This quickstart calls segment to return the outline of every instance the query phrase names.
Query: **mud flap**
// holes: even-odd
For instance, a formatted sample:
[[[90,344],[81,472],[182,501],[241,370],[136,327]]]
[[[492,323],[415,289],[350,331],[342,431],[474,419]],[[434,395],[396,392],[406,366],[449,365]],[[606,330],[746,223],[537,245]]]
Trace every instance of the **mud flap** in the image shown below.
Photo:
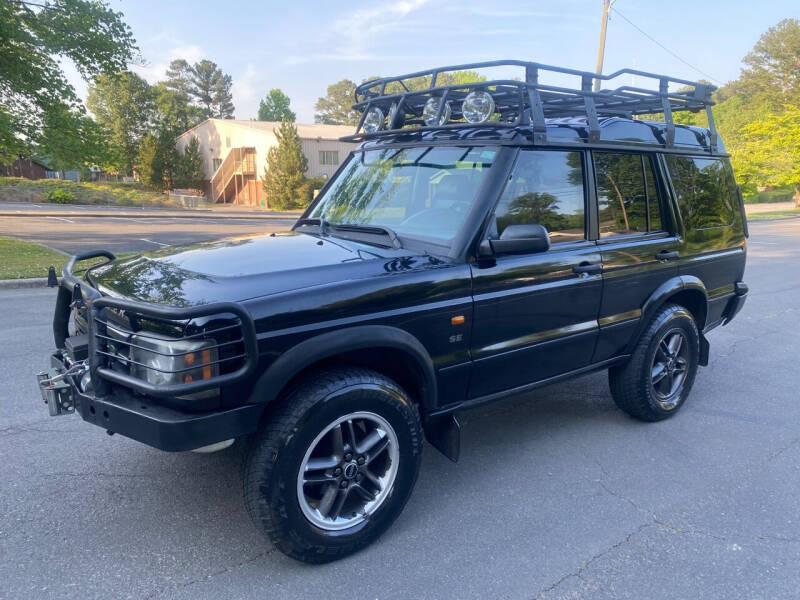
[[[699,356],[698,363],[701,366],[707,366],[709,363],[710,345],[705,335],[701,333],[700,336]]]
[[[436,417],[429,417],[426,421],[424,427],[425,434],[427,441],[453,462],[457,462],[460,454],[460,425],[454,413]]]

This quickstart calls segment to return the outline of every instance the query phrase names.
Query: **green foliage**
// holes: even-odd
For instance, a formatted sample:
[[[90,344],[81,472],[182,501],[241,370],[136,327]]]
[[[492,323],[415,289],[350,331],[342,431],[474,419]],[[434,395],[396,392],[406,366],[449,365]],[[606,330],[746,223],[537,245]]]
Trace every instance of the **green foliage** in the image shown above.
[[[781,113],[770,113],[744,127],[742,144],[737,157],[742,166],[745,178],[758,180],[762,185],[793,185],[795,189],[795,205],[800,208],[800,107],[793,105],[786,105]]]
[[[281,210],[301,208],[307,204],[307,190],[303,189],[307,167],[307,160],[302,152],[301,142],[295,126],[291,123],[284,120],[275,132],[278,144],[269,149],[263,180],[263,186],[267,196],[270,207]]]
[[[174,139],[169,131],[163,131],[156,135],[148,133],[141,142],[137,163],[140,180],[144,184],[160,190],[172,188],[177,180],[180,167],[180,158],[174,144]]]
[[[13,177],[0,177],[0,197],[9,202],[45,202],[48,194],[55,189],[63,189],[74,195],[74,204],[99,205],[146,206],[164,206],[173,205],[164,194],[139,183],[94,182],[88,181],[74,182],[66,180],[50,179],[32,180]]]
[[[343,79],[328,86],[326,92],[326,96],[319,98],[315,104],[315,123],[356,126],[361,114],[352,109],[356,85],[352,80]]]
[[[69,59],[85,79],[122,70],[132,58],[136,49],[130,29],[122,20],[122,15],[110,9],[104,1],[72,0],[48,0],[40,7],[25,2],[7,1],[0,2],[0,141],[0,155],[10,159],[20,154],[54,155],[60,163],[69,163],[74,166],[90,162],[95,158],[96,136],[92,135],[87,144],[83,144],[85,131],[89,128],[84,107],[61,70],[59,59]],[[57,138],[45,130],[56,121],[62,133]],[[58,148],[50,147],[58,140]]]
[[[319,192],[327,181],[327,177],[312,177],[310,178],[306,178],[300,189],[300,196],[303,200],[303,206],[306,206],[312,202],[315,196],[315,192]]]
[[[257,120],[262,121],[281,121],[286,120],[293,123],[296,119],[296,114],[290,110],[290,98],[279,89],[271,89],[266,97],[260,101]]]
[[[193,136],[187,145],[183,154],[180,158],[179,169],[179,173],[176,187],[186,189],[202,189],[205,178],[205,173],[203,161],[199,147],[199,140]]]
[[[71,203],[75,201],[75,197],[73,193],[62,188],[56,188],[47,193],[46,198],[47,202],[58,204],[66,204]]]
[[[142,77],[127,71],[114,75],[100,75],[89,89],[87,103],[98,123],[108,131],[110,151],[104,166],[112,170],[127,175],[131,175],[139,150],[139,145],[149,131],[154,117],[155,104],[151,87]]]
[[[203,119],[212,118],[233,119],[234,107],[231,94],[232,80],[231,76],[226,74],[212,61],[204,59],[190,66],[184,59],[176,59],[171,62],[167,71],[167,79],[164,85],[182,96],[191,100],[194,106],[200,109],[199,113]]]

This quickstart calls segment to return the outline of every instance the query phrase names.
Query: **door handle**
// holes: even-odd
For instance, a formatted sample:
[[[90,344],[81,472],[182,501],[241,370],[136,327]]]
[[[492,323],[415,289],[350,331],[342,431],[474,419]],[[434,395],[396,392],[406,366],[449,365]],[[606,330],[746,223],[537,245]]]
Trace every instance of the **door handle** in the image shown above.
[[[603,265],[600,263],[593,263],[583,262],[573,267],[573,272],[580,275],[588,275],[601,273],[603,269]]]
[[[665,261],[672,260],[679,258],[679,251],[674,251],[663,250],[656,255],[656,259]]]

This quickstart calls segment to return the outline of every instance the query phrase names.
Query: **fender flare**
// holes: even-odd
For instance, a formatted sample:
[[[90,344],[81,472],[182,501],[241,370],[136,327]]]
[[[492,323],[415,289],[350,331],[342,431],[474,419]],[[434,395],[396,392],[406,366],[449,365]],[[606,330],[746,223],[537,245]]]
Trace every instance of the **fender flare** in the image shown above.
[[[706,287],[698,277],[688,275],[674,277],[661,284],[648,298],[642,306],[642,315],[625,353],[631,354],[642,332],[654,314],[669,298],[681,292],[694,290],[702,295],[707,306],[708,299]],[[702,333],[705,323],[697,323],[702,338]]]
[[[418,339],[406,331],[394,327],[379,325],[365,325],[332,331],[311,337],[297,344],[285,352],[262,372],[251,390],[249,402],[267,404],[273,401],[292,378],[305,368],[319,361],[350,351],[371,348],[390,348],[403,351],[413,358],[424,380],[423,395],[419,400],[426,411],[435,407],[437,395],[437,386],[434,366],[429,354]]]

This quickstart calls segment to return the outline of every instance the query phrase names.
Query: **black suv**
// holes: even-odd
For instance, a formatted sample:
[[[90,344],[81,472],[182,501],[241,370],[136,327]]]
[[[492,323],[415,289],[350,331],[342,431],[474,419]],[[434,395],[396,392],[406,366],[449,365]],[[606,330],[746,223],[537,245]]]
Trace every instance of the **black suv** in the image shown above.
[[[355,108],[363,114],[352,140],[362,141],[289,233],[239,238],[165,249],[119,260],[104,250],[72,257],[60,281],[54,323],[56,348],[50,371],[37,376],[51,415],[76,411],[88,422],[166,451],[213,451],[245,439],[244,496],[249,514],[282,552],[305,562],[325,562],[353,553],[385,531],[409,499],[419,468],[424,438],[454,461],[459,453],[458,411],[599,369],[608,369],[612,396],[620,408],[637,419],[654,422],[674,415],[687,399],[699,366],[709,361],[708,331],[731,320],[743,306],[747,228],[740,193],[710,112],[711,86],[628,70],[605,76],[513,60],[452,67],[371,81],[357,88]],[[523,77],[461,84],[443,76],[447,71],[521,68]],[[658,91],[630,86],[592,92],[593,79],[607,81],[625,75],[658,82]],[[709,129],[676,124],[672,113],[685,110],[708,113]],[[581,81],[572,88],[539,83],[544,71]],[[78,261],[106,257],[79,276],[72,271]]]

